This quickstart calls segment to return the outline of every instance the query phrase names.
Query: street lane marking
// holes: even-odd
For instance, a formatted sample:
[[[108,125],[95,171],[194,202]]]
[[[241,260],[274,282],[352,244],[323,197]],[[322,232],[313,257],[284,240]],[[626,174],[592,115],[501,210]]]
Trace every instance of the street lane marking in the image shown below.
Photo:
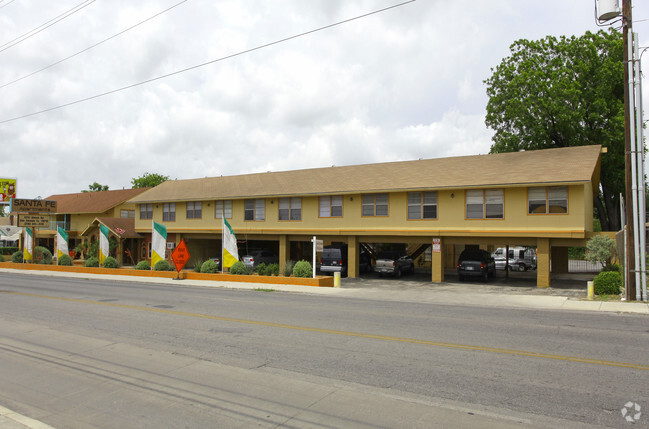
[[[517,356],[522,356],[589,364],[635,369],[649,372],[649,365],[595,359],[580,357],[550,354],[519,350],[461,344],[382,335],[328,329],[253,320],[186,312],[174,310],[139,306],[109,302],[101,302],[82,299],[51,296],[10,291],[0,291],[0,293],[22,296],[102,306],[174,315],[244,324],[278,328],[345,336],[424,345],[463,350],[479,351]]]

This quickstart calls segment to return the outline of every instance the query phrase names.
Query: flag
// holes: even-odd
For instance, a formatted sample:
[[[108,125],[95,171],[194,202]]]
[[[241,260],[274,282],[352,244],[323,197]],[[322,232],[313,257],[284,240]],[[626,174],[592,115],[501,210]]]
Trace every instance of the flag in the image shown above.
[[[165,226],[157,223],[153,221],[152,236],[152,246],[151,265],[152,269],[155,267],[156,263],[160,261],[165,260],[166,244],[167,238],[167,230]]]
[[[33,231],[30,227],[25,227],[24,232],[24,244],[23,261],[32,261],[33,257]]]
[[[223,240],[222,238],[223,246],[223,267],[230,267],[239,260],[236,236],[231,227],[224,216],[223,218]]]
[[[58,227],[57,234],[57,260],[64,255],[69,255],[68,244],[68,235],[62,227]]]
[[[109,242],[108,238],[109,230],[104,224],[100,224],[100,235],[99,244],[100,242],[99,251],[99,263],[103,266],[104,261],[109,255]]]

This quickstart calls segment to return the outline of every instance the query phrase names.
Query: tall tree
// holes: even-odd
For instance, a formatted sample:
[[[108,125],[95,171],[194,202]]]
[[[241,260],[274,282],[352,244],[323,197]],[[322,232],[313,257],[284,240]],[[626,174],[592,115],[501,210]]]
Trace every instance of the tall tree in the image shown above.
[[[154,187],[170,179],[168,178],[170,177],[155,173],[150,173],[146,172],[142,176],[135,178],[131,179],[132,187],[133,189],[138,188],[150,187]]]
[[[623,48],[621,32],[611,31],[588,32],[580,37],[548,37],[538,41],[519,40],[510,46],[511,55],[503,59],[485,82],[489,99],[487,106],[486,125],[494,130],[492,153],[597,144],[603,145],[609,152],[602,157],[599,198],[595,199],[595,214],[600,219],[603,231],[620,229],[619,196],[625,190],[624,159],[624,89],[622,56]]]
[[[105,191],[109,190],[109,186],[107,185],[102,185],[97,182],[94,182],[94,183],[88,186],[89,190],[82,190],[81,192],[85,193],[90,192],[94,192]]]

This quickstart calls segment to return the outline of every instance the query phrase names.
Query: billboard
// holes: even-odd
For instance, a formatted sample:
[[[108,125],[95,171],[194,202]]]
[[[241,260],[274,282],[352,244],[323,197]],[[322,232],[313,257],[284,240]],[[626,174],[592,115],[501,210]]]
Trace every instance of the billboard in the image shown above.
[[[0,204],[9,204],[11,199],[16,198],[16,179],[6,178],[0,178]]]

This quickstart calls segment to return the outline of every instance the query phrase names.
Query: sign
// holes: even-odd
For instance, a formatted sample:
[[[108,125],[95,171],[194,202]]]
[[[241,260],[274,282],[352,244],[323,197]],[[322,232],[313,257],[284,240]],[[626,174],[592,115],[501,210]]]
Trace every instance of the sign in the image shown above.
[[[11,199],[11,212],[38,213],[57,213],[57,202],[54,200],[45,200],[23,199]]]
[[[441,251],[441,239],[439,238],[433,238],[433,247],[432,251],[435,253],[440,253]]]
[[[22,213],[18,215],[18,227],[29,227],[33,228],[50,227],[50,215],[40,215],[24,214]]]
[[[0,178],[0,204],[9,204],[11,199],[16,198],[16,179]]]
[[[322,252],[323,250],[323,240],[316,240],[316,252]]]
[[[190,258],[190,254],[184,241],[184,239],[180,239],[182,240],[172,253],[171,256],[178,273],[182,270]]]

